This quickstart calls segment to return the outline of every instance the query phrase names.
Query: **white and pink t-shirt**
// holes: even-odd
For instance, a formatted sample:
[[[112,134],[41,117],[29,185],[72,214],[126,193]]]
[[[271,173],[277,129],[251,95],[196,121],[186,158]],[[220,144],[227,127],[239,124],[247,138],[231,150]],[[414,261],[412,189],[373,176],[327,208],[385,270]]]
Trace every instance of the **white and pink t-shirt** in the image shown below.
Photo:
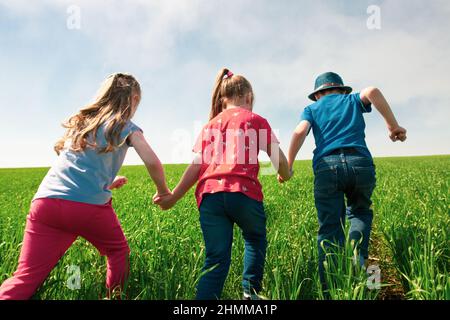
[[[194,153],[201,153],[201,169],[195,195],[199,207],[204,194],[220,192],[240,192],[257,201],[263,201],[262,187],[258,179],[259,168],[258,155],[260,150],[267,151],[271,143],[279,143],[266,119],[244,108],[231,108],[223,111],[204,126],[193,149]]]

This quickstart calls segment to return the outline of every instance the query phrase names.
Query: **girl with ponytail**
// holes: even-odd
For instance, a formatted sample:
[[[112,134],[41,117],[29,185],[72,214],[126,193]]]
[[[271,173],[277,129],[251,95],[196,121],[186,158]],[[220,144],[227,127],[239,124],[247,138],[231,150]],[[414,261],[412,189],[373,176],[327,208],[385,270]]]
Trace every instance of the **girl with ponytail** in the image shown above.
[[[200,213],[200,221],[206,248],[206,258],[197,289],[197,299],[219,299],[230,267],[232,242],[234,224],[238,225],[242,231],[245,242],[244,268],[242,285],[245,299],[258,299],[262,286],[263,272],[267,245],[266,234],[266,218],[263,203],[262,187],[258,179],[259,168],[258,155],[260,150],[268,153],[279,175],[287,181],[291,175],[288,169],[288,163],[267,120],[253,112],[254,95],[251,84],[245,77],[233,74],[229,69],[223,68],[217,75],[213,91],[209,121],[204,127],[193,150],[196,155],[195,159],[185,172],[181,180],[172,193],[165,196],[154,196],[154,202],[160,205],[162,209],[170,209],[197,182],[195,195]]]

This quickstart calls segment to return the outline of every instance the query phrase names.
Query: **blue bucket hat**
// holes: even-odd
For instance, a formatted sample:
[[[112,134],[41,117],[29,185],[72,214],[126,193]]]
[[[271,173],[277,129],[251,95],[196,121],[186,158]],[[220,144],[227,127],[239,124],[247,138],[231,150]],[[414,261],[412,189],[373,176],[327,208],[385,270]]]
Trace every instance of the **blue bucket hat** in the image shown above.
[[[316,78],[314,90],[308,97],[310,99],[314,101],[316,101],[315,94],[321,91],[328,89],[332,89],[336,88],[344,90],[346,94],[348,94],[352,92],[352,88],[348,86],[345,86],[342,79],[338,74],[331,72],[327,72],[320,75]]]

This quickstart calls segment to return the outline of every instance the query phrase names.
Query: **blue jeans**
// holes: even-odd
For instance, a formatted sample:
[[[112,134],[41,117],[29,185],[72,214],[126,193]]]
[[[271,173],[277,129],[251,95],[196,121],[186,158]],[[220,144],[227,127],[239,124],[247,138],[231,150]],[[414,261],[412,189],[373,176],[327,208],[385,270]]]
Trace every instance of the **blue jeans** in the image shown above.
[[[372,159],[356,153],[347,154],[343,149],[336,154],[326,156],[320,160],[314,169],[315,178],[314,183],[314,194],[319,223],[318,239],[319,257],[319,273],[323,284],[324,282],[324,263],[325,255],[322,245],[327,252],[334,243],[342,247],[346,241],[344,231],[346,216],[350,222],[349,241],[354,240],[361,264],[368,258],[368,248],[373,216],[371,196],[376,184],[375,169]],[[348,200],[346,205],[345,198]]]
[[[250,293],[258,292],[261,290],[267,243],[266,236],[266,218],[263,203],[252,199],[241,193],[220,192],[205,195],[200,206],[200,221],[206,248],[206,259],[197,288],[197,299],[206,300],[214,300],[220,298],[229,269],[231,261],[231,252],[233,236],[233,228],[234,222],[241,228],[245,244],[243,279],[242,284],[245,292]]]

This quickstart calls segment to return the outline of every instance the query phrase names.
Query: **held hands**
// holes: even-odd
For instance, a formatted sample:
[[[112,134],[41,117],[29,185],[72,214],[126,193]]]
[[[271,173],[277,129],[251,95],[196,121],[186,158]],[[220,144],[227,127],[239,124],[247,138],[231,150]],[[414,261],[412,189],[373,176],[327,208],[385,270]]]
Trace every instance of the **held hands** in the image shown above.
[[[395,126],[397,127],[388,128],[389,132],[389,136],[392,141],[394,142],[399,141],[403,142],[405,141],[407,137],[406,134],[407,130],[404,128],[399,126]]]
[[[128,179],[124,176],[116,176],[116,177],[113,182],[108,188],[111,190],[120,188],[128,182]]]
[[[153,203],[159,205],[162,210],[167,210],[171,208],[176,204],[177,200],[173,194],[173,193],[169,191],[168,193],[162,194],[156,193],[153,197]]]
[[[289,180],[285,180],[284,180],[279,174],[277,178],[279,183],[285,183],[287,181]],[[293,176],[294,172],[291,167],[290,172],[290,174],[289,179]]]

